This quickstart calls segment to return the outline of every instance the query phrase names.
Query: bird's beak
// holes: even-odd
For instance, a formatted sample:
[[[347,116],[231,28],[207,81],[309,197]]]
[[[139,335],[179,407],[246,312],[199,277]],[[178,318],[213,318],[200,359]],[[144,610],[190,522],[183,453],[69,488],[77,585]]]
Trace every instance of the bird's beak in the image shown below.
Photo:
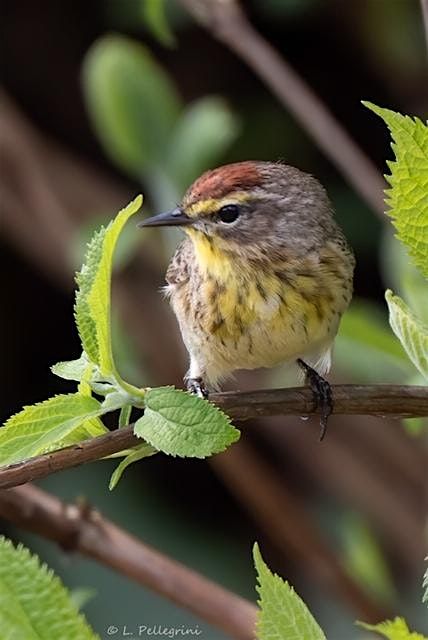
[[[138,227],[174,226],[184,226],[192,224],[193,220],[185,214],[183,210],[179,207],[167,212],[159,214],[155,216],[149,218],[137,224]]]

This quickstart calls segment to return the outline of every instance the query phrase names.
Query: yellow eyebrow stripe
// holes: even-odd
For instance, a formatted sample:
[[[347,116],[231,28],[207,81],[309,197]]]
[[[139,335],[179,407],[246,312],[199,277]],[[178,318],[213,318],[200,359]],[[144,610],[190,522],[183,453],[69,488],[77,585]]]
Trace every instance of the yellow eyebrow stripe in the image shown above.
[[[228,205],[243,202],[249,199],[249,195],[244,192],[236,192],[220,199],[207,199],[196,202],[185,209],[186,214],[191,217],[196,217],[200,215],[208,215],[213,213],[222,207]]]

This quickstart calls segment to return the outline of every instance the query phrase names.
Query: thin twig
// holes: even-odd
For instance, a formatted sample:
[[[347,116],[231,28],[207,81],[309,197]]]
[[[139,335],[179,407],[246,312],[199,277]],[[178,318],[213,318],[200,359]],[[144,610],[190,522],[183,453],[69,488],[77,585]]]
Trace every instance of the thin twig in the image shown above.
[[[428,0],[420,0],[424,27],[425,36],[427,47],[428,49]]]
[[[233,637],[242,640],[253,640],[257,608],[253,604],[143,543],[108,520],[97,511],[87,507],[63,503],[55,497],[34,486],[29,485],[0,492],[0,516],[17,525],[56,542],[66,551],[77,551],[115,570],[142,585],[158,593],[176,604],[189,610],[200,618]]]
[[[93,461],[134,446],[141,442],[133,433],[132,425],[54,452],[35,457],[25,461],[0,468],[0,489],[5,489],[45,477],[55,472]],[[415,417],[428,416],[428,387],[389,385],[332,385],[334,403],[333,413],[345,415],[364,415],[404,417]],[[237,420],[245,420],[253,417],[283,415],[302,415],[319,414],[314,405],[312,391],[305,387],[293,388],[244,392],[231,392],[212,394],[210,400]]]
[[[236,0],[180,0],[181,3],[196,20],[247,63],[250,67],[272,91],[284,106],[290,110],[320,148],[330,159],[347,180],[364,199],[374,211],[383,217],[384,212],[383,191],[386,185],[377,169],[320,99],[296,72],[252,26]]]

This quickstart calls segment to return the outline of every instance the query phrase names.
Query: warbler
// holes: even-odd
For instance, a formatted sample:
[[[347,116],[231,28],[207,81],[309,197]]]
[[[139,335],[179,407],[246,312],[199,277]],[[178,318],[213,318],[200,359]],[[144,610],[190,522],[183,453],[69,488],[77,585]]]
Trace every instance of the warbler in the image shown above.
[[[218,390],[221,382],[236,370],[275,366],[284,362],[297,361],[314,391],[316,403],[321,405],[322,438],[332,406],[331,389],[322,376],[330,370],[332,348],[341,317],[352,299],[354,256],[333,216],[332,204],[320,182],[311,175],[286,164],[260,161],[246,161],[227,165],[207,171],[189,187],[180,205],[168,212],[147,219],[138,226],[182,226],[186,236],[173,257],[166,274],[166,289],[190,358],[190,366],[185,378],[189,390],[205,397],[210,390]]]

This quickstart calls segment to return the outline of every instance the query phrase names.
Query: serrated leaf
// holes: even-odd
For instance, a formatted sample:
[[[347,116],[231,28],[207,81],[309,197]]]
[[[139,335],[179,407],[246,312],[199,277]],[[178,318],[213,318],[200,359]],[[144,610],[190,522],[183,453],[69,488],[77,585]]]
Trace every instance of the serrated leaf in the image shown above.
[[[215,96],[209,96],[200,99],[189,105],[182,114],[174,127],[165,160],[165,165],[180,190],[187,188],[201,172],[214,165],[236,137],[239,127],[237,119],[222,98]]]
[[[112,490],[116,487],[122,475],[125,470],[129,465],[142,459],[153,455],[159,452],[153,447],[149,444],[145,443],[138,446],[122,460],[116,468],[111,476],[109,484],[109,489]]]
[[[141,14],[146,25],[157,39],[166,46],[170,47],[175,44],[175,39],[168,22],[166,15],[166,4],[165,0],[140,0]]]
[[[399,339],[410,359],[422,375],[428,380],[428,327],[420,322],[407,306],[402,299],[394,295],[391,290],[387,290],[385,294],[386,299],[389,309],[391,326],[394,332]]]
[[[104,236],[106,231],[105,228],[101,228],[93,236],[88,246],[84,262],[80,271],[76,275],[76,282],[78,286],[76,293],[75,305],[74,309],[76,324],[83,349],[90,361],[97,364],[99,360],[99,352],[96,325],[91,313],[88,302],[88,295],[92,288],[98,265],[101,259]]]
[[[22,411],[8,419],[0,430],[0,465],[11,464],[59,447],[60,443],[65,441],[75,429],[90,419],[102,413],[101,404],[94,398],[75,393],[55,396],[43,402],[30,406],[24,407]]]
[[[226,449],[231,444],[239,439],[240,433],[230,423],[229,417],[212,404],[196,396],[172,387],[162,387],[146,390],[144,415],[135,422],[134,433],[148,442],[158,450],[174,456],[203,458]]]
[[[389,640],[428,640],[426,637],[418,633],[409,631],[407,624],[403,618],[397,617],[394,620],[382,622],[375,625],[365,624],[367,623],[357,622],[358,626],[370,631],[376,632],[383,637]]]
[[[77,381],[81,381],[88,366],[89,361],[85,353],[83,352],[81,358],[69,361],[65,361],[59,362],[51,366],[51,370],[54,374],[63,379]]]
[[[392,145],[396,160],[388,163],[392,175],[386,177],[391,187],[386,190],[386,201],[390,208],[389,214],[398,233],[398,237],[406,246],[411,257],[427,279],[428,276],[428,126],[419,119],[401,115],[388,109],[382,108],[368,102],[363,102],[367,107],[382,118],[389,128],[393,140]]]
[[[0,625],[2,638],[9,640],[50,640],[57,638],[63,640],[100,640],[98,636],[91,630],[84,617],[73,604],[69,594],[58,577],[25,548],[21,545],[15,548],[11,542],[0,536]]]
[[[122,36],[112,35],[100,38],[90,49],[85,59],[83,70],[84,92],[89,112],[100,140],[112,160],[124,170],[139,180],[145,170],[152,167],[164,156],[173,125],[179,113],[181,106],[174,87],[169,78],[153,58],[149,51],[138,42]]]
[[[115,372],[111,340],[111,282],[113,255],[117,241],[122,229],[129,218],[138,211],[142,203],[142,196],[138,196],[125,208],[120,211],[112,222],[105,228],[96,233],[89,245],[85,262],[77,278],[79,289],[76,295],[76,302],[75,309],[76,321],[84,350],[92,362],[99,367],[101,375],[106,377]]]
[[[258,640],[326,640],[324,633],[303,601],[289,584],[277,575],[272,573],[263,560],[257,542],[253,549],[254,564],[257,571],[259,584],[256,588],[260,597],[258,603],[260,607],[256,628]]]

